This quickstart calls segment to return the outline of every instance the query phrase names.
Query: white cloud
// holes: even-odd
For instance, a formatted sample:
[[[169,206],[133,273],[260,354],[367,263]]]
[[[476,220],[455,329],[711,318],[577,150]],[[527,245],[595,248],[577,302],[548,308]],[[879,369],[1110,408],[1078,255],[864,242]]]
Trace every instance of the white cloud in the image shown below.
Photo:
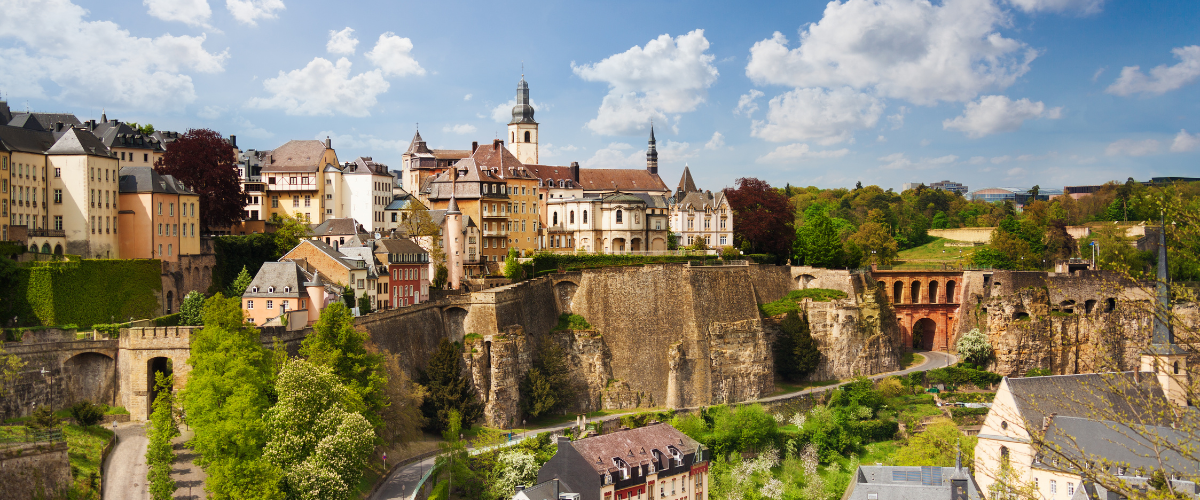
[[[411,55],[413,45],[410,39],[405,37],[400,37],[391,32],[382,33],[371,51],[363,54],[383,71],[383,75],[390,76],[424,75],[426,71]]]
[[[1173,152],[1189,152],[1194,150],[1198,147],[1200,147],[1200,134],[1191,135],[1185,130],[1181,130],[1174,139],[1170,149]]]
[[[192,77],[184,72],[218,73],[223,71],[229,52],[213,53],[204,49],[205,36],[182,36],[162,35],[155,38],[136,37],[112,21],[86,21],[87,10],[67,0],[46,0],[39,2],[6,1],[0,8],[4,13],[0,17],[0,69],[0,87],[11,94],[32,97],[52,97],[75,104],[93,106],[115,105],[138,110],[179,110],[196,98]],[[49,95],[44,83],[52,82],[57,95]]]
[[[609,145],[596,151],[591,158],[581,163],[581,167],[590,168],[645,168],[645,150],[634,150],[633,146],[626,143],[610,143]]]
[[[1026,169],[1019,167],[1015,167],[1008,170],[1006,173],[1008,177],[1018,177],[1023,175],[1027,173]]]
[[[237,134],[246,137],[262,139],[270,138],[274,136],[272,132],[257,126],[243,117],[236,117],[232,122],[238,127]]]
[[[251,26],[256,26],[259,19],[272,19],[277,17],[277,11],[286,9],[285,5],[282,0],[226,0],[226,6],[229,11],[238,21]]]
[[[987,159],[980,156],[976,156],[969,159],[968,163],[972,165],[980,165],[986,163]]]
[[[561,156],[561,155],[579,150],[579,148],[573,145],[569,145],[564,147],[557,147],[552,144],[539,145],[539,156],[542,158],[548,158]]]
[[[1173,66],[1161,65],[1151,69],[1149,77],[1142,73],[1139,66],[1129,66],[1123,68],[1117,80],[1107,88],[1106,92],[1117,95],[1125,96],[1136,93],[1153,94],[1160,94],[1177,89],[1196,80],[1200,75],[1200,45],[1173,48],[1172,53],[1181,61]]]
[[[1042,11],[1051,12],[1073,12],[1085,15],[1094,14],[1100,12],[1105,0],[1007,0],[1014,6],[1023,11],[1030,13]]]
[[[498,123],[508,124],[512,119],[512,108],[516,106],[516,100],[515,98],[503,103],[499,104],[491,109],[490,114],[491,119]],[[544,112],[551,107],[545,104],[539,103],[531,98],[530,101],[530,106],[534,108],[535,114],[538,112]],[[481,118],[485,118],[485,115],[477,115]]]
[[[990,159],[990,162],[997,165],[1011,161],[1012,157],[1008,155],[1001,156],[997,156]]]
[[[1105,154],[1111,156],[1116,156],[1120,155],[1129,156],[1143,156],[1158,153],[1160,146],[1159,141],[1152,139],[1147,139],[1139,141],[1128,139],[1121,139],[1108,145],[1105,150]]]
[[[333,131],[327,130],[316,133],[313,139],[322,140],[329,136],[335,148],[366,150],[370,152],[394,152],[401,153],[407,150],[409,143],[407,139],[381,139],[369,134],[354,135],[346,134],[339,134]]]
[[[471,94],[466,94],[463,99],[465,101],[469,101],[472,99],[473,95]]]
[[[664,140],[658,149],[660,164],[666,164],[685,160],[697,156],[697,152],[690,148],[690,143],[686,142],[679,142],[668,140]]]
[[[1096,70],[1091,78],[1092,82],[1096,82],[1101,75],[1107,70],[1107,66],[1103,66],[1105,67],[1101,67]]]
[[[752,89],[749,93],[739,97],[738,105],[734,110],[734,114],[743,114],[747,117],[751,117],[753,113],[759,109],[757,102],[758,97],[763,97],[764,93],[758,90]]]
[[[943,129],[963,131],[970,138],[977,138],[996,133],[1017,131],[1025,120],[1040,118],[1057,119],[1061,117],[1062,107],[1047,108],[1042,101],[1032,102],[1027,97],[1014,101],[1003,95],[981,96],[979,100],[967,103],[961,116],[943,121]]]
[[[812,151],[807,144],[801,143],[795,143],[778,147],[769,153],[760,157],[755,161],[758,163],[784,163],[816,158],[822,159],[827,158],[839,158],[848,154],[849,150],[844,148],[836,150]]]
[[[448,125],[442,128],[444,132],[452,132],[456,134],[462,135],[474,133],[477,130],[475,126],[470,124],[457,124],[452,126]]]
[[[1008,22],[1006,14],[990,0],[948,0],[937,6],[926,0],[847,0],[829,2],[820,21],[801,29],[799,46],[789,50],[787,38],[780,32],[753,45],[746,73],[754,82],[799,87],[827,87],[848,86],[858,89],[873,89],[879,96],[904,99],[919,105],[931,105],[941,101],[968,101],[987,89],[1005,89],[1030,69],[1030,63],[1038,54],[1022,42],[1004,37],[995,30]]]
[[[899,106],[898,113],[891,115],[887,116],[887,120],[891,123],[891,130],[897,130],[903,128],[905,114],[910,110],[905,106]]]
[[[212,120],[220,117],[225,111],[225,107],[209,105],[202,107],[202,109],[196,113],[199,117]]]
[[[882,135],[878,135],[876,141],[877,142],[882,143],[887,142],[887,138],[886,137]]]
[[[723,135],[719,132],[715,132],[711,138],[704,146],[705,149],[710,150],[716,150],[721,148],[725,146],[725,141]]]
[[[286,73],[280,71],[278,77],[264,80],[263,87],[273,95],[269,98],[252,98],[247,105],[251,107],[270,109],[281,109],[290,115],[331,115],[335,113],[361,117],[370,115],[370,108],[377,103],[376,96],[388,90],[389,84],[378,69],[351,76],[351,62],[342,57],[335,63],[317,56],[303,68]]]
[[[814,88],[796,89],[771,99],[765,121],[755,120],[752,127],[752,135],[774,142],[814,140],[823,146],[850,140],[855,130],[871,128],[875,126],[885,106],[880,100],[870,95],[858,92],[848,87],[829,90]]]
[[[177,21],[193,26],[208,27],[208,22],[211,16],[212,12],[207,0],[143,0],[143,4],[148,8],[147,13],[156,18],[166,21]]]
[[[329,30],[330,37],[326,46],[328,53],[348,55],[354,54],[359,41],[353,34],[355,30],[349,27],[347,27],[339,31]]]
[[[885,163],[881,167],[885,169],[896,170],[922,170],[936,168],[952,164],[959,158],[953,154],[935,158],[922,158],[915,161],[908,159],[904,153],[895,153],[877,159]]]
[[[707,98],[707,89],[717,80],[718,71],[712,64],[714,56],[705,53],[710,45],[701,28],[675,38],[665,34],[647,43],[645,47],[635,46],[624,52],[613,55],[597,63],[578,66],[572,63],[573,72],[585,81],[597,81],[609,83],[609,92],[602,101],[597,117],[586,124],[595,133],[606,135],[627,135],[647,128],[651,119],[667,120],[669,115],[692,111]]]

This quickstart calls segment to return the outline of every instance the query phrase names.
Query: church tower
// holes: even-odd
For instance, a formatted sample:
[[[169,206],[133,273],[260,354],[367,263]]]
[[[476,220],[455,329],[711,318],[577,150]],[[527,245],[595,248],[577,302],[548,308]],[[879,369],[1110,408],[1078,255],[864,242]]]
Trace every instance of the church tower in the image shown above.
[[[538,124],[534,119],[534,108],[530,105],[529,88],[523,74],[517,88],[517,103],[512,110],[512,120],[508,126],[510,135],[509,148],[511,153],[520,161],[525,164],[539,164],[538,149]]]
[[[653,126],[651,123],[650,138],[649,136],[647,155],[647,169],[650,174],[654,175],[658,175],[658,154],[656,148],[656,141],[655,139]]]
[[[1157,289],[1154,316],[1154,326],[1151,345],[1141,353],[1140,372],[1153,372],[1158,380],[1167,399],[1173,403],[1186,407],[1191,404],[1188,400],[1188,391],[1187,352],[1176,344],[1171,323],[1173,315],[1170,301],[1169,272],[1167,257],[1165,217],[1159,233],[1157,277]]]

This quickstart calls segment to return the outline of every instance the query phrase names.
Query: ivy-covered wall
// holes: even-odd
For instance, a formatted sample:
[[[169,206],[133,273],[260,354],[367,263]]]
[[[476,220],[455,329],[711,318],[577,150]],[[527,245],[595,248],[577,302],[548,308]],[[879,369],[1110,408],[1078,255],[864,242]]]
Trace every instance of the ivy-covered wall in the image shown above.
[[[16,293],[12,295],[16,303],[13,312],[22,326],[75,324],[82,328],[87,328],[94,324],[125,320],[131,317],[135,319],[159,317],[162,305],[161,261],[154,259],[124,260],[85,260],[75,262],[35,262],[18,269]]]

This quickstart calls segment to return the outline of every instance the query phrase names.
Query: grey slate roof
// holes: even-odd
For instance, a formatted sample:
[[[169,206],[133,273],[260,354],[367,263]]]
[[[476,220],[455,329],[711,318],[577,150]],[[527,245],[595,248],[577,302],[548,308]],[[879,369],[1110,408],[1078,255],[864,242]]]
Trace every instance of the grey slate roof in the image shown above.
[[[346,174],[370,174],[390,176],[392,175],[385,164],[375,162],[372,157],[358,157],[355,161],[349,164],[347,168],[342,171]]]
[[[578,492],[570,487],[566,481],[560,480],[551,480],[527,488],[513,497],[530,500],[558,500],[561,494]]]
[[[13,115],[8,124],[16,126],[24,126],[38,130],[51,130],[57,122],[72,126],[81,125],[81,123],[75,115],[68,113],[58,113],[20,112],[11,114]]]
[[[1132,470],[1142,467],[1148,470],[1163,468],[1183,477],[1200,477],[1200,462],[1188,458],[1163,445],[1188,443],[1194,439],[1194,433],[1161,426],[1130,425],[1125,423],[1084,418],[1055,416],[1045,434],[1045,443],[1053,446],[1059,452],[1049,455],[1056,458],[1059,453],[1079,461],[1112,465],[1119,464]],[[1053,463],[1045,465],[1055,468]]]
[[[1142,373],[1140,382],[1135,382],[1134,372],[1110,372],[1088,374],[1014,378],[1005,379],[1022,419],[1032,427],[1040,429],[1044,418],[1054,412],[1059,417],[1073,417],[1131,422],[1139,422],[1146,425],[1170,425],[1161,416],[1145,410],[1144,406],[1152,405],[1158,408],[1166,408],[1170,405],[1153,373]]]
[[[867,500],[869,494],[876,494],[878,499],[895,500],[951,500],[951,481],[956,475],[967,480],[968,499],[977,500],[982,498],[975,480],[963,470],[958,470],[954,467],[882,466],[859,466],[842,499],[847,500]]]
[[[380,264],[374,255],[372,249],[368,246],[360,246],[352,247],[344,246],[339,250],[344,256],[343,261],[353,268],[357,266],[357,262],[362,262],[368,270],[368,278],[377,278],[376,267]]]
[[[5,125],[0,125],[0,150],[36,153],[43,153],[55,143],[52,133]]]
[[[190,195],[196,195],[181,182],[170,175],[159,174],[150,167],[123,167],[120,169],[119,188],[120,193],[143,193],[147,192]]]
[[[408,239],[382,239],[376,241],[381,248],[390,254],[427,254],[428,252],[416,243]]]
[[[325,220],[313,228],[312,232],[313,236],[334,236],[353,235],[366,232],[358,230],[359,225],[355,219],[351,218],[334,218]]]
[[[304,284],[312,280],[313,276],[307,273],[295,263],[290,261],[264,262],[262,266],[244,293],[243,297],[291,297],[305,293]]]
[[[75,128],[70,128],[63,131],[61,135],[56,133],[57,139],[54,144],[45,153],[52,155],[75,155],[112,156],[107,147],[93,134],[83,129]]]
[[[152,151],[161,151],[166,150],[160,140],[152,135],[146,135],[142,134],[127,124],[118,120],[112,120],[102,123],[94,123],[89,120],[88,124],[93,134],[99,138],[103,144],[110,148],[116,147],[134,149],[144,149]]]
[[[1070,500],[1127,500],[1121,492],[1110,490],[1102,485],[1089,481],[1084,481],[1081,487],[1077,489]],[[1200,494],[1200,489],[1195,482],[1175,479],[1171,480],[1174,491],[1182,493],[1188,497],[1195,498]],[[1148,478],[1133,476],[1117,476],[1114,478],[1123,482],[1129,486],[1146,492],[1148,488]]]

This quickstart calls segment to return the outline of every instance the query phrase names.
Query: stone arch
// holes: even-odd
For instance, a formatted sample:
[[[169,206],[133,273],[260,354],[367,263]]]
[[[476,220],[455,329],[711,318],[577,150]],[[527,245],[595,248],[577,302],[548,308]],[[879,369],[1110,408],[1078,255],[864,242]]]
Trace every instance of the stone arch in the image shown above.
[[[1061,301],[1060,305],[1062,312],[1067,313],[1074,313],[1074,308],[1076,304],[1075,300],[1068,299]]]
[[[35,243],[30,245],[30,250],[29,248],[30,253],[36,253],[38,252],[38,248],[36,244]]]
[[[935,280],[930,280],[928,287],[928,292],[927,303],[938,303],[938,292],[939,282]]]
[[[1115,298],[1106,298],[1105,301],[1105,312],[1113,312],[1116,307],[1116,302]]]
[[[41,248],[41,253],[46,254],[50,254],[51,252],[51,248],[48,242],[44,242]]]
[[[444,311],[447,334],[450,341],[459,342],[463,340],[466,334],[465,325],[468,311],[461,307],[449,307]]]
[[[1096,299],[1090,299],[1085,301],[1085,313],[1089,314],[1092,313],[1097,303]]]
[[[612,246],[611,250],[613,253],[622,252],[626,251],[626,240],[623,238],[614,238],[612,241]]]
[[[63,248],[61,244],[56,244],[53,253],[60,256],[63,255]]]
[[[933,350],[935,339],[937,335],[937,324],[933,319],[927,318],[921,318],[914,323],[913,330],[913,347],[917,349],[928,350]]]
[[[642,240],[639,238],[633,238],[630,243],[630,251],[642,251]]]
[[[65,377],[63,386],[67,389],[67,402],[74,403],[84,399],[93,403],[114,404],[116,391],[115,378],[115,362],[113,358],[105,354],[94,352],[84,352],[72,356],[63,363],[63,369]]]
[[[574,313],[572,306],[574,296],[578,288],[578,284],[572,281],[565,280],[554,284],[555,295],[559,303],[559,308],[561,313]]]
[[[915,304],[919,303],[920,297],[921,283],[918,281],[912,281],[910,288],[911,290],[909,298],[909,303]]]
[[[895,281],[893,285],[893,292],[892,303],[898,304],[902,302],[904,286],[904,283],[901,281]]]
[[[946,303],[950,303],[952,304],[958,302],[955,296],[956,289],[957,285],[954,280],[949,280],[946,284]]]
[[[667,245],[665,239],[661,238],[656,238],[652,240],[652,241],[649,249],[653,251],[663,251],[667,250]]]
[[[147,376],[145,393],[147,397],[146,406],[146,418],[148,419],[153,410],[153,404],[158,394],[158,390],[155,383],[156,377],[156,373],[162,372],[166,377],[171,378],[174,376],[174,371],[173,360],[168,357],[154,357],[147,360]]]
[[[797,287],[799,289],[807,289],[809,283],[817,279],[815,276],[808,274],[801,274],[795,278]]]

